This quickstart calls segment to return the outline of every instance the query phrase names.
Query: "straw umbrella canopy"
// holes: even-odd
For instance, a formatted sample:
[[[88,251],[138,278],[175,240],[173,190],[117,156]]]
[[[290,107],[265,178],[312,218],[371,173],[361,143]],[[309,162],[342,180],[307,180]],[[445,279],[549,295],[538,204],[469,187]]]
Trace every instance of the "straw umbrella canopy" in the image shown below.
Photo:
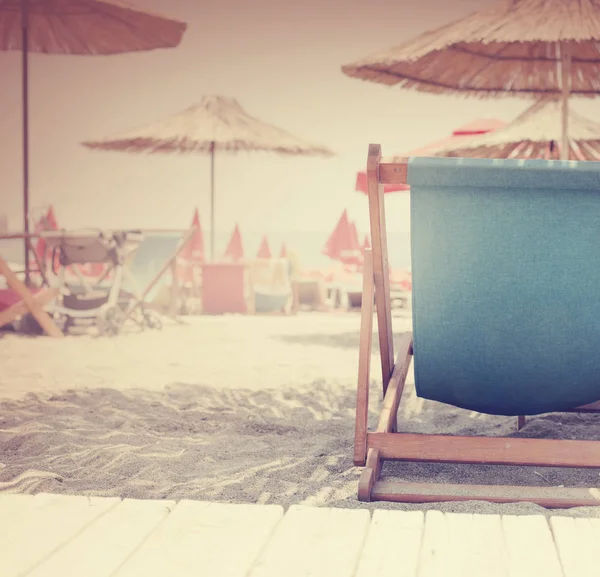
[[[214,216],[215,203],[214,192],[215,173],[214,168],[215,152],[220,151],[228,152],[247,151],[267,151],[285,155],[305,155],[332,156],[333,152],[325,147],[309,143],[281,129],[250,116],[235,99],[216,95],[210,95],[202,98],[200,102],[177,114],[115,137],[102,140],[83,142],[86,147],[97,149],[132,152],[165,153],[190,153],[209,154],[211,159],[211,259],[214,259],[214,237],[215,233]]]
[[[511,123],[496,131],[453,144],[449,143],[431,151],[438,156],[506,158],[556,158],[562,149],[560,129],[561,105],[558,101],[540,100],[526,110]],[[600,160],[600,124],[584,117],[571,110],[569,114],[569,140],[568,159],[573,160]]]
[[[88,55],[105,55],[179,46],[187,24],[142,11],[124,2],[116,0],[0,0],[0,51],[22,51],[23,169],[24,233],[29,233],[29,146],[28,135],[29,129],[28,94],[28,53]],[[25,248],[26,284],[29,280],[28,242],[26,238]]]
[[[593,97],[600,91],[600,0],[499,0],[496,4],[462,19],[421,35],[410,41],[341,68],[346,75],[391,86],[396,85],[436,94],[459,94],[477,97],[494,97],[519,94],[536,97],[544,96],[562,100],[561,137],[564,159],[568,150],[568,100],[570,95]]]

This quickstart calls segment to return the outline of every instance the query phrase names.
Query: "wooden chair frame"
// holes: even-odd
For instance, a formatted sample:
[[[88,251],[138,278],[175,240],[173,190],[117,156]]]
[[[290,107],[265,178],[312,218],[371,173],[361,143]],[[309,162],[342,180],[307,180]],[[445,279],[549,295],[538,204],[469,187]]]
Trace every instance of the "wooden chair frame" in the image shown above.
[[[49,288],[45,288],[34,295],[10,268],[6,262],[0,256],[0,275],[4,276],[9,287],[20,296],[22,300],[16,303],[4,311],[0,312],[0,327],[10,323],[28,312],[32,314],[47,335],[57,338],[64,337],[63,333],[54,322],[52,318],[44,310],[44,306],[53,300],[58,296],[58,290]]]
[[[397,157],[382,158],[380,145],[370,144],[368,154],[367,171],[372,250],[365,251],[354,453],[354,465],[365,467],[359,480],[358,499],[364,501],[427,502],[482,500],[501,503],[527,501],[553,508],[600,505],[600,489],[582,488],[415,483],[381,480],[382,465],[385,460],[450,463],[514,465],[580,468],[600,468],[600,441],[532,439],[504,437],[477,437],[398,433],[397,416],[403,390],[413,353],[412,333],[404,333],[398,343],[398,352],[395,363],[391,313],[383,184],[406,184],[409,159]],[[383,401],[377,427],[372,433],[368,431],[369,381],[374,305],[377,313],[383,387]],[[600,412],[600,402],[573,409],[573,412]],[[519,417],[519,426],[524,425],[524,417]]]

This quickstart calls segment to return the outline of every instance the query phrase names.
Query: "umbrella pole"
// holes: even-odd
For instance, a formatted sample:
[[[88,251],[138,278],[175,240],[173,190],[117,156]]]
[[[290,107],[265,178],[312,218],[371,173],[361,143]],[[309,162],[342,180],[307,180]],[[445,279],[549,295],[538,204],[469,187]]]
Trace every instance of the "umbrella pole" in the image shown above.
[[[570,146],[568,121],[569,115],[569,103],[571,72],[571,58],[570,53],[564,42],[560,42],[561,68],[561,82],[562,94],[561,101],[562,139],[560,155],[561,160],[568,160],[570,156]]]
[[[211,159],[211,262],[214,262],[215,240],[215,209],[214,186],[214,172],[215,150],[215,143],[213,140],[210,145]]]
[[[22,42],[22,117],[23,139],[23,190],[24,232],[25,282],[26,286],[30,286],[29,245],[30,241],[28,236],[29,232],[29,149],[28,134],[29,130],[28,89],[28,24],[29,0],[21,0],[21,20]]]

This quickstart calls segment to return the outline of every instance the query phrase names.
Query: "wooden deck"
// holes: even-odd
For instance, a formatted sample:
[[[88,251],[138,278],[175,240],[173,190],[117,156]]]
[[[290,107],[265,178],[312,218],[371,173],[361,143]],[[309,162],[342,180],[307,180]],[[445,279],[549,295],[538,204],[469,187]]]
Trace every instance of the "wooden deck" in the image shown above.
[[[42,494],[36,495],[0,495],[0,573],[1,577],[393,577],[526,577],[598,577],[597,547],[600,542],[600,520],[563,517],[475,515],[390,511],[349,510],[292,506],[284,516],[283,508],[273,505],[236,505],[191,501],[148,501],[112,498],[93,498]]]

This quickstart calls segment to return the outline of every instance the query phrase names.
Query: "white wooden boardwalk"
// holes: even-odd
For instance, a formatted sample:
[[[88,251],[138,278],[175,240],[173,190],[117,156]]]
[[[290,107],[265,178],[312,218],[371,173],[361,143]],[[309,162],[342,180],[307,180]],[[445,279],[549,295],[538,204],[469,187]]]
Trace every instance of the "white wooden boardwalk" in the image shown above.
[[[388,577],[599,577],[598,551],[600,544],[600,519],[577,519],[565,517],[475,515],[389,511],[348,510],[292,506],[284,516],[283,508],[273,505],[236,505],[191,501],[147,501],[112,498],[95,498],[42,494],[36,495],[0,495],[0,577]]]

